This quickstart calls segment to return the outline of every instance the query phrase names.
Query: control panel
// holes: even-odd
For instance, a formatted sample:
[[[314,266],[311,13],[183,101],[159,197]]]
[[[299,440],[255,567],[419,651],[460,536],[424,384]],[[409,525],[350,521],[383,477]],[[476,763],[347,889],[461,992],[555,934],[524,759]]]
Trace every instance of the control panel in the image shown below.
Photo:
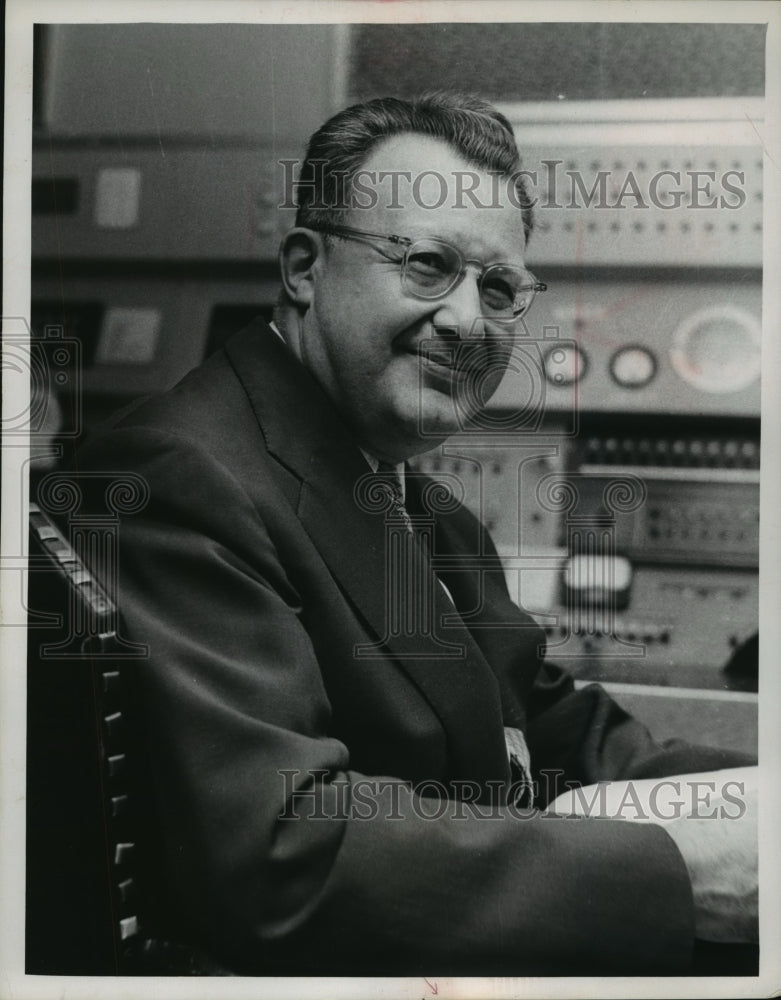
[[[92,148],[52,140],[34,148],[32,190],[32,247],[37,260],[60,260],[64,253],[68,261],[198,261],[275,261],[281,236],[293,223],[295,212],[292,201],[294,168],[303,151],[297,144],[239,143],[219,149],[168,140],[164,147],[142,143],[105,144]],[[231,177],[230,197],[226,197],[225,177]]]
[[[638,412],[667,414],[759,417],[760,408],[761,310],[761,270],[749,269],[730,273],[698,271],[696,275],[647,272],[633,281],[624,280],[623,273],[607,275],[586,270],[577,274],[534,265],[535,274],[546,282],[549,290],[537,296],[518,338],[516,352],[527,351],[528,362],[540,370],[537,378],[546,413],[615,413]],[[508,410],[519,405],[520,382],[510,374],[492,401],[492,405]]]
[[[273,273],[259,269],[254,281],[239,282],[207,275],[201,280],[181,275],[148,275],[136,268],[133,277],[111,275],[98,281],[88,275],[72,276],[67,282],[67,298],[62,295],[62,281],[54,276],[40,276],[35,279],[31,315],[32,336],[42,342],[59,332],[76,339],[81,344],[79,394],[85,429],[105,418],[110,412],[134,398],[167,390],[257,314],[270,318],[278,292],[278,282]],[[77,401],[69,397],[69,387],[52,384],[51,390],[59,395],[64,419],[73,411]]]
[[[544,433],[523,443],[460,436],[415,461],[419,469],[446,482],[458,477],[468,506],[486,522],[503,561],[511,594],[546,630],[550,656],[582,678],[701,688],[727,687],[722,670],[734,652],[757,632],[758,593],[759,445],[756,423],[748,422],[739,431],[711,426],[708,433],[694,433],[656,416],[649,420],[615,420],[623,434],[585,418],[579,436],[558,435],[550,422]]]
[[[716,147],[712,126],[692,144],[646,137],[593,126],[546,129],[518,122],[516,126],[537,206],[527,263],[548,287],[513,334],[507,374],[479,421],[415,463],[430,475],[460,479],[466,502],[487,524],[502,557],[511,594],[543,625],[552,657],[586,680],[714,690],[731,684],[720,668],[757,630],[762,261],[762,154],[743,134]],[[256,314],[270,317],[278,292],[275,261],[280,236],[293,222],[292,196],[299,150],[293,144],[233,141],[216,150],[198,141],[167,141],[164,157],[156,143],[138,140],[126,144],[50,142],[34,150],[32,333],[42,344],[61,336],[80,344],[79,435],[128,399],[168,388]],[[79,437],[67,424],[76,401],[67,398],[70,382],[57,387],[65,423],[60,437]]]

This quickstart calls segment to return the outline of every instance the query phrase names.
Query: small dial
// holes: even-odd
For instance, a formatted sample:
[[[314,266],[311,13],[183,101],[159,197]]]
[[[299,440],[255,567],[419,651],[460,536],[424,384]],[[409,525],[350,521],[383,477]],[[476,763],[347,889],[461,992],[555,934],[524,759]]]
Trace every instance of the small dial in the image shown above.
[[[624,388],[640,388],[648,384],[653,378],[656,373],[657,365],[656,359],[652,352],[643,346],[627,346],[617,351],[613,356],[610,363],[610,371],[615,381]]]
[[[584,352],[576,346],[571,344],[553,346],[545,355],[544,368],[546,377],[551,384],[558,386],[570,385],[579,381],[585,373],[587,366],[587,361]]]
[[[674,369],[683,380],[702,391],[716,393],[727,393],[746,389],[759,377],[761,365],[761,327],[756,318],[750,313],[729,305],[700,310],[686,319],[674,333],[670,356]]]

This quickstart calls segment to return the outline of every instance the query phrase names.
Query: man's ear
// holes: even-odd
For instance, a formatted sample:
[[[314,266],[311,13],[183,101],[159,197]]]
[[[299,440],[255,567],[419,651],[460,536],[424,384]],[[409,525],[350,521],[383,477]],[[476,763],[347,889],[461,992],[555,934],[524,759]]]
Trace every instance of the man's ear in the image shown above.
[[[293,228],[284,238],[280,246],[279,257],[280,273],[286,295],[298,307],[305,310],[311,304],[314,288],[314,278],[318,264],[322,262],[324,251],[322,240],[319,234],[306,228]]]

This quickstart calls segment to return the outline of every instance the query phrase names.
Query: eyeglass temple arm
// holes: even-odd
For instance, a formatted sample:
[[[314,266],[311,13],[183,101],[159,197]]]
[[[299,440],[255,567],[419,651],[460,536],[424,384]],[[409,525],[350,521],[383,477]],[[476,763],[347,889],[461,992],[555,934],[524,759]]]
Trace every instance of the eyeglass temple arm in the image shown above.
[[[397,245],[409,246],[413,242],[409,238],[401,236],[380,234],[351,227],[347,227],[325,225],[318,227],[318,230],[336,235],[343,234],[364,236],[374,239],[380,239],[385,240]]]

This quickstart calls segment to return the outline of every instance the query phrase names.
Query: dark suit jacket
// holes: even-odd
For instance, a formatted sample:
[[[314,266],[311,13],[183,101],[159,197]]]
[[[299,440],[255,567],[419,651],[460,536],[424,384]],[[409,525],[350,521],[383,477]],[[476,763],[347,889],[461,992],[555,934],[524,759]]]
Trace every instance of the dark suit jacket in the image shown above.
[[[579,782],[720,767],[735,762],[723,754],[677,744],[660,747],[595,685],[577,693],[564,673],[538,659],[541,631],[510,602],[492,543],[478,521],[462,507],[437,519],[434,555],[453,557],[442,575],[468,625],[437,626],[437,636],[463,648],[460,658],[440,658],[433,636],[386,636],[385,517],[358,507],[353,489],[368,467],[345,426],[312,379],[268,328],[256,322],[165,396],[143,404],[95,439],[80,457],[80,471],[141,473],[150,485],[149,505],[121,523],[120,605],[128,638],[149,643],[150,658],[134,667],[140,681],[142,722],[177,920],[239,971],[258,974],[467,974],[667,973],[686,969],[692,942],[692,897],[683,860],[663,828],[617,821],[549,819],[517,815],[502,803],[509,779],[502,725],[524,729],[535,769],[558,768]],[[436,794],[478,798],[481,804],[458,814]],[[373,644],[378,656],[356,656],[356,648]],[[412,479],[407,503],[414,510],[419,490]],[[376,790],[362,779],[381,776]]]

